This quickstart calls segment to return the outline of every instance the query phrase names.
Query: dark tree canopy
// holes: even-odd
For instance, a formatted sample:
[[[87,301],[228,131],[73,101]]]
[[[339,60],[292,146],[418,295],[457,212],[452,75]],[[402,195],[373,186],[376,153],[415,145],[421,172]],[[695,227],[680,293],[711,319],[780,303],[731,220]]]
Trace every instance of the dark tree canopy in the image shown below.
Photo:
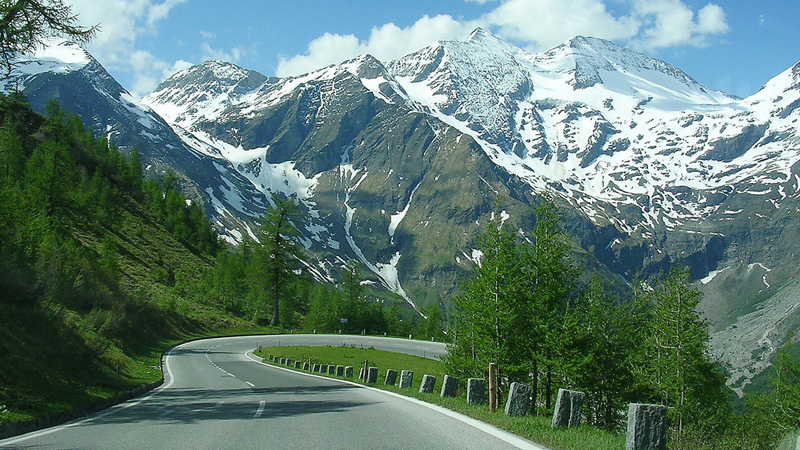
[[[13,57],[20,53],[30,52],[45,44],[47,39],[57,37],[65,37],[79,44],[83,44],[89,42],[100,28],[96,25],[88,28],[76,25],[77,16],[72,13],[70,6],[65,5],[62,0],[0,0],[0,57],[7,73],[11,70]]]

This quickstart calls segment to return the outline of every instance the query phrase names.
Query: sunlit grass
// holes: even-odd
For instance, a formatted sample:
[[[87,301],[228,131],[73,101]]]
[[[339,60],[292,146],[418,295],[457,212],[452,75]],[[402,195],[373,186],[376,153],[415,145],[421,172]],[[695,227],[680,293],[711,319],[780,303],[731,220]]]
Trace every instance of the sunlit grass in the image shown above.
[[[570,429],[552,429],[550,417],[535,417],[531,416],[517,417],[506,416],[501,407],[493,414],[486,405],[467,405],[466,400],[466,380],[460,380],[457,398],[440,398],[440,389],[446,367],[442,362],[419,357],[383,351],[372,348],[364,349],[356,347],[263,347],[261,352],[255,352],[268,363],[268,355],[315,363],[354,366],[354,376],[350,381],[358,382],[358,370],[368,360],[368,365],[379,368],[378,382],[372,386],[438,405],[490,424],[554,450],[612,450],[623,449],[625,445],[624,436],[611,433],[586,425]],[[398,386],[400,370],[411,370],[415,373],[411,389],[383,385],[387,369],[395,369],[398,373]],[[424,374],[435,375],[437,379],[437,384],[433,394],[419,393],[420,382]],[[324,375],[333,378],[342,378],[337,376]]]

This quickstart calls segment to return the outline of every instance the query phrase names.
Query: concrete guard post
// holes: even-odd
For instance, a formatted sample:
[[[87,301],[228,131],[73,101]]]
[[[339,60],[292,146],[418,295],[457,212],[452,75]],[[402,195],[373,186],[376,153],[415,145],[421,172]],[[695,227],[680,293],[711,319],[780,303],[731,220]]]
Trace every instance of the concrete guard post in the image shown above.
[[[447,375],[445,375],[444,378],[440,395],[440,397],[455,397],[459,380],[459,378]]]
[[[625,450],[666,450],[667,408],[663,405],[641,404],[631,403],[629,406]]]
[[[481,378],[469,378],[467,385],[467,403],[473,405],[481,405],[486,403],[486,386],[485,379]]]
[[[377,382],[378,374],[378,368],[376,367],[369,367],[368,369],[366,382],[369,384],[374,384]]]
[[[576,427],[580,425],[582,413],[582,408],[585,396],[584,392],[563,389],[559,389],[552,420],[552,427]]]
[[[413,371],[407,370],[403,370],[401,371],[400,380],[400,388],[411,388],[411,387],[413,380]]]
[[[344,374],[345,378],[353,378],[353,366],[346,366],[344,369]]]
[[[511,416],[522,416],[527,414],[530,394],[530,387],[524,384],[516,382],[512,382],[511,386],[510,386],[508,398],[505,407],[505,414]]]
[[[424,374],[423,378],[421,383],[419,393],[433,393],[436,381],[436,377],[432,375]]]
[[[386,373],[384,384],[393,386],[396,384],[397,376],[397,371],[392,369],[388,369]]]
[[[345,376],[344,375],[344,366],[340,365],[337,365],[336,368],[336,376],[341,377]]]

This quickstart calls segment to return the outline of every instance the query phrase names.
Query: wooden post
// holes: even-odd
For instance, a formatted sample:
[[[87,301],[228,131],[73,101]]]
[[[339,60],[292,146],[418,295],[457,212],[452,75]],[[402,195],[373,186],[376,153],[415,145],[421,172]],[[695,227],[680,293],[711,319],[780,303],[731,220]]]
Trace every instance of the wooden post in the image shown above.
[[[495,412],[497,403],[497,389],[495,371],[495,363],[489,363],[489,404],[490,412]]]

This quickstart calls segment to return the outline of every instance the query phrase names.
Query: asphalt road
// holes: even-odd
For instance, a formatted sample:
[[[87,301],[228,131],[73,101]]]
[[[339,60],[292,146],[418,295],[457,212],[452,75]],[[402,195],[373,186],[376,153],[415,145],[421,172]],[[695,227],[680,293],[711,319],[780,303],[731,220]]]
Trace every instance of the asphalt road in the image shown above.
[[[436,358],[444,352],[443,344],[400,339],[329,335],[282,335],[207,339],[186,343],[173,349],[165,360],[165,384],[147,395],[116,406],[95,415],[59,426],[0,441],[0,448],[39,449],[131,449],[154,448],[183,449],[312,448],[339,449],[384,449],[397,448],[420,449],[464,449],[543,448],[511,434],[445,409],[375,389],[265,365],[251,355],[257,345],[349,345],[370,347]]]

